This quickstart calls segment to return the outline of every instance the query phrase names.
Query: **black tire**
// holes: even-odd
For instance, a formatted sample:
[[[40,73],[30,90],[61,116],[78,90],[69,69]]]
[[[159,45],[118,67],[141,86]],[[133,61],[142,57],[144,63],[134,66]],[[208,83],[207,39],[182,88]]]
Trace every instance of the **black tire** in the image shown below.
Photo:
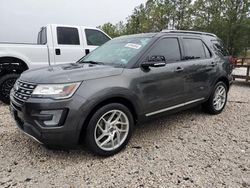
[[[129,109],[125,106],[119,103],[112,103],[104,106],[97,110],[91,118],[88,125],[86,132],[85,143],[87,148],[92,152],[98,155],[105,156],[110,156],[115,154],[122,150],[127,144],[131,136],[133,131],[134,123],[133,117]],[[125,141],[117,148],[113,150],[109,151],[107,151],[99,147],[95,139],[95,133],[97,125],[98,122],[103,115],[112,110],[118,110],[124,113],[127,117],[129,123],[128,128],[129,126],[128,132],[126,137],[124,136]]]
[[[0,99],[3,103],[8,104],[10,103],[10,92],[14,85],[16,80],[18,79],[20,75],[18,74],[13,73],[11,74],[7,74],[1,77],[0,80]]]
[[[202,106],[205,112],[210,113],[208,114],[216,115],[221,113],[225,107],[227,102],[227,100],[228,88],[224,82],[220,81],[215,85],[215,86],[209,98],[206,102],[202,104]],[[225,102],[224,104],[219,110],[215,108],[214,104],[214,100],[216,89],[219,87],[224,87],[226,92],[225,97]]]

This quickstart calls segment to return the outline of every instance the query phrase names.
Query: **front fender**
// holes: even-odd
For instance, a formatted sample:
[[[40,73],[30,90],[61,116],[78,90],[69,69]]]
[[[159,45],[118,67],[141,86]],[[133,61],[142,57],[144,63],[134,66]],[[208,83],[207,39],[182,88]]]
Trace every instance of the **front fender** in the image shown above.
[[[116,87],[114,88],[107,88],[100,91],[94,95],[90,97],[88,101],[92,101],[94,105],[96,105],[103,101],[114,98],[123,98],[131,102],[133,105],[136,111],[136,113],[140,113],[141,111],[140,107],[142,106],[139,98],[136,94],[132,92],[128,89],[124,88]]]
[[[84,123],[89,114],[93,111],[92,110],[100,104],[106,101],[114,99],[124,99],[128,101],[132,104],[137,115],[140,116],[142,112],[141,107],[141,102],[137,95],[129,90],[128,89],[116,87],[117,88],[110,88],[104,89],[102,90],[90,97],[86,101],[79,110],[82,115],[78,125],[78,130],[81,130]]]

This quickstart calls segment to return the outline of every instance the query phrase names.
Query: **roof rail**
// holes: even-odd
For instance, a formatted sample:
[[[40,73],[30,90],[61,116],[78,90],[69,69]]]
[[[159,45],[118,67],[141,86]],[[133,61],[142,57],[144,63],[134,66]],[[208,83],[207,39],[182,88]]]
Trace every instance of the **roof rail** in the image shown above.
[[[205,35],[214,37],[218,37],[214,34],[205,32],[194,31],[184,30],[171,30],[165,29],[167,30],[162,30],[162,32],[167,33],[181,33],[194,34]]]

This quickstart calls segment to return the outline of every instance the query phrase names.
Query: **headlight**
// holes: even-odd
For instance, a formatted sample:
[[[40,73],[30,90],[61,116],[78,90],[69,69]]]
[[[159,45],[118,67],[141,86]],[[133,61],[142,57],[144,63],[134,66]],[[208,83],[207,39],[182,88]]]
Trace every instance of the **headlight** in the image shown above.
[[[60,84],[41,84],[37,86],[36,87],[33,92],[31,96],[37,98],[45,98],[62,99],[69,98],[73,95],[80,85],[80,82],[76,83]]]

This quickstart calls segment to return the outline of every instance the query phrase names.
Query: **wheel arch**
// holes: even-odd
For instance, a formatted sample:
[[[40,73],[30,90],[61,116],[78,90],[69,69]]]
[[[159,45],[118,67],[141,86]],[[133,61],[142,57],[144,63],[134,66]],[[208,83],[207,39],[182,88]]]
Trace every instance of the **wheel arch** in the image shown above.
[[[1,57],[0,58],[0,75],[2,75],[10,73],[16,73],[20,74],[25,71],[29,69],[27,62],[17,57],[7,56],[3,56]]]
[[[127,98],[123,96],[114,96],[112,97],[111,97],[104,99],[100,101],[91,109],[86,117],[86,118],[81,126],[82,126],[81,129],[79,139],[79,143],[84,139],[82,139],[85,135],[85,134],[88,124],[90,120],[93,115],[97,110],[98,109],[108,104],[113,103],[117,103],[121,104],[125,106],[130,110],[134,120],[135,123],[135,125],[138,119],[139,114],[138,110],[133,102]]]
[[[214,86],[219,82],[221,81],[226,84],[228,91],[230,87],[230,84],[228,78],[224,76],[221,77],[219,77],[214,84]]]

